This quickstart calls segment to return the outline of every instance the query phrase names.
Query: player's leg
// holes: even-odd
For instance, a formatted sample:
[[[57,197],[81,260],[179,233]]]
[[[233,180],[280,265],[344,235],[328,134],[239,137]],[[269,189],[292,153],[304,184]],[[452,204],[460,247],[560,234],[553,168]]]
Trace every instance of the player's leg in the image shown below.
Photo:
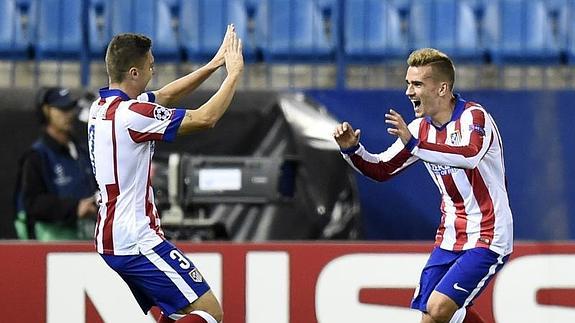
[[[463,322],[465,315],[461,315],[464,311],[456,312],[459,309],[464,309],[471,305],[473,300],[477,298],[485,288],[498,270],[500,270],[508,258],[501,256],[490,250],[485,248],[475,248],[462,252],[461,254],[453,264],[437,285],[430,297],[427,304],[427,312],[430,317],[428,321],[422,322],[447,323],[459,323]]]
[[[221,307],[218,301],[211,291],[208,291],[191,304],[168,317],[162,314],[158,323],[168,323],[172,322],[185,323],[214,323],[221,322],[223,315]]]
[[[157,278],[145,277],[146,287],[153,296],[157,304],[162,310],[162,316],[159,322],[171,322],[216,323],[221,321],[223,314],[220,304],[212,292],[209,286],[194,263],[171,243],[165,241],[144,255],[150,263],[154,265],[159,273]]]
[[[428,313],[428,303],[437,285],[448,271],[453,263],[455,262],[460,253],[444,250],[439,248],[435,248],[430,255],[428,260],[421,274],[419,284],[411,304],[412,308],[420,310],[422,313],[422,322],[434,322],[432,317]]]
[[[436,291],[433,291],[427,303],[427,310],[423,313],[421,323],[448,323],[454,315],[459,308],[457,304],[448,296]],[[461,323],[461,321],[457,322]]]

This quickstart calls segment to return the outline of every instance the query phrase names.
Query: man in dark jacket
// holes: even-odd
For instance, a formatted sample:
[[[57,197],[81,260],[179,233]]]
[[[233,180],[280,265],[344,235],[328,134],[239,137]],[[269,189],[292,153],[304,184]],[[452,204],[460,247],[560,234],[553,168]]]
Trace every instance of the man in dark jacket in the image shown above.
[[[45,240],[61,240],[92,239],[94,224],[94,217],[97,211],[95,196],[97,189],[87,151],[73,139],[72,132],[77,113],[77,103],[68,89],[53,87],[40,89],[37,95],[36,104],[37,113],[43,129],[39,137],[21,160],[18,188],[16,194],[18,214],[15,224],[19,238]]]

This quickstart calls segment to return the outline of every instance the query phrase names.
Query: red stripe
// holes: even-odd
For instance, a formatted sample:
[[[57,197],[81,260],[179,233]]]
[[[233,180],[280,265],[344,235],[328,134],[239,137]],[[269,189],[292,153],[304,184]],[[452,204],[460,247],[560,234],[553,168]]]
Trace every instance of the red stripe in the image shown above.
[[[436,130],[436,144],[444,144],[446,141],[447,136],[447,132],[445,128],[444,129],[438,130]]]
[[[107,110],[106,111],[106,115],[104,120],[112,120],[113,122],[115,115],[115,113],[119,105],[122,101],[123,100],[119,97],[117,97],[117,98],[113,100],[111,104],[109,105]]]
[[[395,171],[403,166],[407,160],[411,157],[411,153],[405,149],[403,149],[397,154],[393,158],[386,162],[381,161],[377,163],[373,163],[365,160],[360,156],[356,154],[352,155],[350,158],[354,165],[366,176],[378,181],[384,181],[396,175]]]
[[[147,103],[143,103],[137,102],[139,103],[134,103],[129,106],[129,110],[133,111],[139,114],[150,118],[154,118],[154,110],[157,106],[153,104]]]
[[[453,251],[458,251],[463,249],[463,246],[468,240],[466,229],[467,227],[467,215],[465,209],[464,201],[459,191],[456,186],[451,174],[441,176],[442,180],[446,189],[447,193],[450,197],[453,202],[455,209],[455,223],[454,223],[456,238],[456,242],[453,247]]]
[[[471,107],[480,107],[482,106],[478,103],[471,101],[467,101],[465,105],[464,109],[467,109]]]
[[[113,224],[117,199],[119,194],[117,154],[117,147],[115,131],[115,113],[122,100],[118,97],[111,103],[106,112],[106,119],[112,121],[112,136],[113,156],[114,184],[106,184],[107,200],[106,205],[107,213],[103,228],[103,252],[109,254],[114,254],[113,231]]]
[[[484,113],[480,110],[473,110],[472,112],[471,110],[472,118],[472,125],[477,126],[478,126],[484,129],[485,125],[485,118]],[[481,134],[477,131],[471,131],[470,142],[470,144],[477,146],[480,149],[483,143],[483,141],[484,135]]]
[[[114,218],[117,199],[119,192],[119,188],[117,184],[109,184],[105,186],[108,198],[106,205],[107,212],[106,217],[103,228],[103,235],[102,239],[103,243],[103,252],[107,254],[113,254],[114,250],[113,235],[113,224]]]
[[[427,142],[428,135],[430,126],[429,123],[424,120],[423,119],[420,123],[419,130],[419,137],[418,137],[421,142]]]
[[[99,234],[99,227],[101,219],[101,215],[100,210],[102,209],[98,209],[98,212],[95,230],[94,241],[94,242],[96,246],[96,250],[97,249],[98,242],[97,244],[97,238]]]
[[[475,156],[478,154],[481,148],[481,144],[474,144],[467,146],[451,146],[443,144],[434,144],[426,142],[420,142],[419,146],[421,149],[430,150],[438,152],[461,155],[467,158]],[[473,134],[472,136],[472,143],[473,141]],[[479,140],[482,140],[481,136]]]
[[[492,243],[494,235],[495,216],[494,213],[494,205],[486,185],[478,168],[473,169],[466,169],[465,171],[468,178],[469,182],[473,189],[474,196],[479,205],[482,216],[480,224],[480,237],[476,245],[477,246],[487,247]]]
[[[445,205],[444,201],[442,198],[441,206],[440,208],[442,212],[442,215],[441,219],[440,224],[437,230],[435,240],[435,246],[438,247],[440,246],[443,240],[445,228],[445,216],[446,218]]]
[[[457,119],[455,123],[455,131],[460,133],[458,134],[461,134],[461,119]]]
[[[137,143],[141,143],[147,141],[161,141],[163,138],[163,134],[159,133],[144,133],[136,131],[137,130],[128,129],[129,134],[132,140]]]
[[[148,178],[146,187],[145,204],[146,215],[148,216],[150,224],[150,228],[155,230],[157,225],[156,223],[156,219],[153,210],[153,205],[150,201],[150,196],[149,196],[151,188],[151,160],[149,163],[148,174],[147,176]]]

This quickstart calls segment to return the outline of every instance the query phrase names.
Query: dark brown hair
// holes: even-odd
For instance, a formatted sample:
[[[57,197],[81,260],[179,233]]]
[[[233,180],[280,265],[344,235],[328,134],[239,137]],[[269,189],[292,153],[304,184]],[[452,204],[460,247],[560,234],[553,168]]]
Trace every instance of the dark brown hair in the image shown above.
[[[106,68],[111,82],[118,83],[123,81],[126,72],[132,67],[142,67],[148,51],[151,49],[152,43],[151,39],[146,36],[140,34],[126,33],[115,35],[109,44],[106,53]]]

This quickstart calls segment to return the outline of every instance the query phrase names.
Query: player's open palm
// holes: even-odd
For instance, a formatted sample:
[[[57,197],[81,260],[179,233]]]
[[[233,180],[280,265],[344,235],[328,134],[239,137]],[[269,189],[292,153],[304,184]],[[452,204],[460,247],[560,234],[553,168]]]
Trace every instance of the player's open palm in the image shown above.
[[[241,39],[238,38],[236,32],[232,31],[228,40],[227,46],[225,54],[225,61],[226,69],[229,75],[238,75],[243,71],[244,63],[242,52],[242,44]]]
[[[213,58],[212,61],[217,67],[222,66],[225,62],[225,55],[228,44],[231,38],[231,34],[235,32],[235,28],[233,24],[228,24],[227,27],[226,32],[222,41],[222,43]]]
[[[341,149],[345,149],[350,148],[355,146],[359,143],[360,133],[360,129],[354,130],[352,126],[347,122],[343,122],[342,124],[338,124],[334,130],[333,135],[334,139]]]

